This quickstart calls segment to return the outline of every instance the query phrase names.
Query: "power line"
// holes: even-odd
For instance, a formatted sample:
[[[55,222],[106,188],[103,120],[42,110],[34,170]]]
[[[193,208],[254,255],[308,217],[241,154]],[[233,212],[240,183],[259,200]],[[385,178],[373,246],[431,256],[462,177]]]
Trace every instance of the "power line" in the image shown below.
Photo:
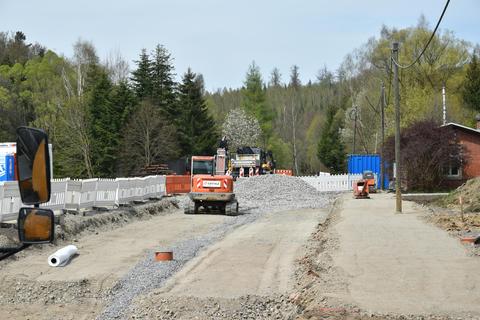
[[[412,63],[408,65],[402,65],[397,62],[392,56],[392,60],[395,65],[402,69],[406,69],[409,68],[415,64],[423,55],[433,39],[438,28],[442,20],[445,13],[450,2],[450,0],[447,0],[447,1],[440,17],[437,23],[435,28],[432,33],[428,41],[422,51]]]

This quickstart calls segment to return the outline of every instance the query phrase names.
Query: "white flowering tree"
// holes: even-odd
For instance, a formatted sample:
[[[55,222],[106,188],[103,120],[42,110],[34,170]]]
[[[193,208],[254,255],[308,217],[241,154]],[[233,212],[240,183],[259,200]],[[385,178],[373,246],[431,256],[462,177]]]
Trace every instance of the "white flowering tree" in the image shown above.
[[[235,150],[239,147],[244,146],[257,146],[262,133],[258,120],[247,114],[243,109],[237,108],[231,110],[227,115],[222,126],[222,135],[228,139],[228,145],[231,150]]]

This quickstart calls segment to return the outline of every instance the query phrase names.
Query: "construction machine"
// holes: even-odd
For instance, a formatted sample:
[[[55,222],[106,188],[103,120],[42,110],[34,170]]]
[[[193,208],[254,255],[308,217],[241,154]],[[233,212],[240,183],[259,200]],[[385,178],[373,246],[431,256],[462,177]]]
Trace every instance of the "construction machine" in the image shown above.
[[[191,190],[189,194],[191,201],[185,210],[185,214],[194,214],[199,213],[202,208],[204,212],[212,212],[216,211],[228,215],[234,215],[238,213],[239,206],[234,193],[233,177],[224,174],[225,159],[220,157],[217,162],[217,156],[193,156],[191,160]]]
[[[364,171],[362,175],[363,180],[366,181],[368,188],[369,193],[376,193],[375,178],[374,173],[371,171]]]
[[[273,155],[271,151],[264,151],[263,149],[255,147],[245,147],[237,148],[237,152],[230,161],[230,170],[235,178],[237,177],[255,175],[270,174],[274,172],[275,166],[275,160],[273,159]]]
[[[353,194],[356,200],[357,199],[366,199],[370,198],[369,195],[369,191],[368,182],[365,180],[361,179],[359,180],[354,182],[353,185]]]

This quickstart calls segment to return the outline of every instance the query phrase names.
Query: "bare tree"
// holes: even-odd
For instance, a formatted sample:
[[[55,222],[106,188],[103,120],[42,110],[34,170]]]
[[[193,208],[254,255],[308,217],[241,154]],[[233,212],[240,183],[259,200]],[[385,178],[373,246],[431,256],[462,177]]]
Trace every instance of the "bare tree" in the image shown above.
[[[77,98],[73,97],[63,109],[59,125],[59,133],[57,137],[56,149],[64,149],[56,154],[66,157],[58,162],[65,163],[69,163],[68,168],[62,168],[63,174],[75,177],[85,177],[92,178],[94,174],[91,153],[91,143],[89,133],[89,123],[88,114],[81,98]]]
[[[146,166],[161,163],[178,156],[179,152],[178,146],[176,140],[177,135],[174,125],[166,121],[160,114],[157,108],[149,102],[143,101],[140,105],[132,117],[125,130],[124,143],[120,161],[121,165],[120,171],[124,174],[131,174]]]
[[[127,80],[130,72],[128,63],[121,54],[118,49],[110,52],[107,57],[104,63],[108,72],[111,81],[116,84]]]
[[[86,81],[87,74],[88,70],[91,65],[98,64],[99,60],[97,55],[96,50],[92,42],[86,41],[79,39],[74,45],[74,53],[73,64],[75,65],[77,72],[77,95],[78,97],[82,96]]]
[[[299,174],[297,142],[297,129],[299,118],[299,116],[303,109],[301,103],[301,97],[300,92],[301,84],[299,72],[299,66],[293,65],[291,69],[291,73],[290,77],[289,88],[293,91],[290,95],[290,104],[291,128],[292,132],[291,136],[292,148],[293,159],[293,163],[295,174]]]

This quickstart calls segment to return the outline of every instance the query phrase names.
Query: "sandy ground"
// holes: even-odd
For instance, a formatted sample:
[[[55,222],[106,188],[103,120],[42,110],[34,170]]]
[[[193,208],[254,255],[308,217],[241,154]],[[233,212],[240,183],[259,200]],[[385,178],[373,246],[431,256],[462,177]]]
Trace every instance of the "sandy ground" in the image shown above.
[[[350,302],[362,309],[384,314],[433,314],[455,316],[467,318],[480,317],[480,258],[468,256],[467,251],[456,238],[451,237],[446,232],[419,219],[422,214],[421,208],[410,202],[404,202],[404,214],[394,214],[395,200],[391,194],[373,195],[371,200],[355,200],[349,195],[344,195],[342,208],[339,215],[339,222],[332,227],[339,237],[338,249],[333,255],[334,264],[345,272],[348,290],[339,297]]]
[[[315,228],[319,220],[327,218],[325,210],[297,210],[270,214],[255,223],[238,228],[224,239],[204,251],[201,255],[189,262],[161,291],[175,296],[215,297],[232,298],[250,294],[263,296],[279,293],[284,293],[292,288],[292,278],[294,271],[294,263],[301,253],[301,248]]]
[[[197,216],[185,215],[180,211],[173,214],[154,217],[148,220],[135,222],[114,230],[86,236],[75,241],[80,253],[67,267],[57,268],[48,267],[47,256],[44,252],[32,254],[4,266],[1,271],[1,291],[4,296],[17,296],[19,291],[16,286],[29,287],[33,284],[32,291],[40,291],[44,286],[55,284],[62,288],[71,287],[71,291],[83,289],[82,294],[65,293],[61,298],[66,302],[60,301],[53,303],[45,301],[17,304],[3,304],[0,310],[0,319],[91,319],[103,309],[103,300],[99,298],[144,255],[146,250],[151,249],[166,250],[171,243],[176,241],[205,233],[229,217],[218,215],[205,215]]]

